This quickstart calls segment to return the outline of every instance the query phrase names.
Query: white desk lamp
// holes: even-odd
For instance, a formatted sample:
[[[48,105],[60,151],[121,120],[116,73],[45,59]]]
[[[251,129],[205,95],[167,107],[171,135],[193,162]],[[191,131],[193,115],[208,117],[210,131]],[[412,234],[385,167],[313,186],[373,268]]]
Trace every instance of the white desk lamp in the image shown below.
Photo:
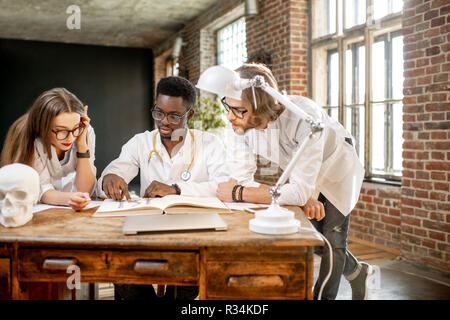
[[[242,90],[250,87],[254,90],[255,87],[263,90],[277,100],[291,111],[298,115],[309,124],[311,130],[308,139],[304,140],[273,188],[270,189],[270,194],[272,198],[272,202],[268,209],[261,211],[255,212],[255,218],[250,220],[249,225],[250,230],[258,233],[269,234],[288,234],[297,232],[300,226],[300,222],[294,218],[294,212],[281,207],[278,202],[279,192],[280,187],[285,183],[307,143],[313,138],[315,133],[323,131],[323,123],[315,121],[306,113],[293,103],[285,96],[266,84],[263,76],[256,76],[252,79],[243,79],[234,71],[222,66],[212,66],[202,73],[196,86],[197,88],[222,96],[229,97],[234,99],[241,100]],[[257,108],[255,100],[255,108]]]

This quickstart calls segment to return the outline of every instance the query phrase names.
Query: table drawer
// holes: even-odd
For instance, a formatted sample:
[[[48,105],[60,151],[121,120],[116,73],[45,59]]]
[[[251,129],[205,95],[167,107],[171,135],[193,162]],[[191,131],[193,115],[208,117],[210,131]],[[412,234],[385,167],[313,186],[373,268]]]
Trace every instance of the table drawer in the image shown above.
[[[24,281],[64,281],[78,269],[80,273],[81,281],[109,281],[117,283],[144,283],[149,284],[164,281],[168,283],[178,283],[195,284],[198,280],[198,266],[199,262],[198,253],[194,252],[162,251],[128,251],[110,250],[106,251],[86,250],[66,250],[31,248],[24,248],[19,250],[19,280]],[[74,268],[67,270],[72,265],[76,265],[79,269]]]
[[[207,286],[206,298],[212,299],[306,299],[306,270],[304,262],[269,262],[247,261],[239,261],[235,262],[229,261],[209,261],[207,264],[206,276]]]

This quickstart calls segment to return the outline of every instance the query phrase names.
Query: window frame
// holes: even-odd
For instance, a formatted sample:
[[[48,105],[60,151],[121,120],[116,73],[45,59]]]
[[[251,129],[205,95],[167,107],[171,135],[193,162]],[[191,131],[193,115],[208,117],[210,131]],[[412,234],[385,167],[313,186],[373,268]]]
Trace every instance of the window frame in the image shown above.
[[[369,9],[372,5],[374,0],[366,0],[366,21],[362,24],[353,26],[347,29],[345,27],[345,1],[338,1],[339,8],[336,11],[342,15],[342,22],[340,26],[340,30],[336,30],[336,34],[312,39],[313,30],[310,34],[309,56],[313,56],[313,51],[325,48],[336,47],[339,55],[339,103],[338,110],[340,123],[346,128],[346,108],[351,104],[346,102],[345,74],[346,68],[346,50],[347,46],[357,42],[362,43],[365,47],[365,75],[364,84],[365,88],[364,103],[365,120],[364,129],[364,157],[365,175],[366,179],[379,178],[395,182],[401,180],[402,175],[395,175],[388,172],[382,174],[372,173],[372,151],[371,147],[372,135],[372,92],[366,88],[372,88],[372,46],[376,38],[384,34],[390,33],[401,32],[402,26],[402,16],[403,10],[395,13],[391,13],[377,20],[373,20],[373,11]],[[315,84],[313,80],[314,74],[314,67],[310,62],[308,79],[310,84],[309,89],[312,94],[315,90],[313,87]],[[311,21],[315,18],[311,16]],[[323,106],[325,110],[328,106]],[[312,12],[310,3],[310,12]]]

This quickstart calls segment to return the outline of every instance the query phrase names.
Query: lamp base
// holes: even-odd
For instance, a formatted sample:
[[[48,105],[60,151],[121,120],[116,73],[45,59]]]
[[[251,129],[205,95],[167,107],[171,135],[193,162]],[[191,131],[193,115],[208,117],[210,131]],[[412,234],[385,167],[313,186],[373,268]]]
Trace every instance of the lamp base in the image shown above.
[[[275,235],[296,233],[299,229],[300,225],[300,221],[294,218],[294,213],[291,211],[281,207],[277,204],[271,204],[271,206],[265,210],[256,212],[255,214],[255,218],[249,221],[249,229],[254,232],[258,233],[267,234],[271,234]]]

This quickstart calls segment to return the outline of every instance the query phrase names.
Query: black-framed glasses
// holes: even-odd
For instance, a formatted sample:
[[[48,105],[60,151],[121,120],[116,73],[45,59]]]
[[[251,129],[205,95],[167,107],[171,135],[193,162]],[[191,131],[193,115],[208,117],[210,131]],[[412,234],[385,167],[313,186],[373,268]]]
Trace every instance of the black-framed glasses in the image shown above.
[[[167,114],[159,109],[155,109],[158,107],[155,105],[151,112],[153,119],[158,120],[156,121],[161,121],[166,117],[167,117],[167,121],[171,124],[179,124],[186,114],[190,111],[191,107],[190,107],[181,115],[179,115],[171,113]]]
[[[56,139],[59,140],[64,140],[69,136],[70,132],[75,138],[80,136],[83,132],[85,128],[85,126],[80,126],[76,128],[75,128],[72,130],[52,130],[52,132],[56,134]]]
[[[225,100],[225,98],[224,96],[221,100],[221,102],[224,106],[227,112],[228,112],[231,110],[232,112],[237,118],[242,119],[244,118],[244,114],[249,111],[247,110],[240,110],[235,107],[233,107],[227,104]]]

